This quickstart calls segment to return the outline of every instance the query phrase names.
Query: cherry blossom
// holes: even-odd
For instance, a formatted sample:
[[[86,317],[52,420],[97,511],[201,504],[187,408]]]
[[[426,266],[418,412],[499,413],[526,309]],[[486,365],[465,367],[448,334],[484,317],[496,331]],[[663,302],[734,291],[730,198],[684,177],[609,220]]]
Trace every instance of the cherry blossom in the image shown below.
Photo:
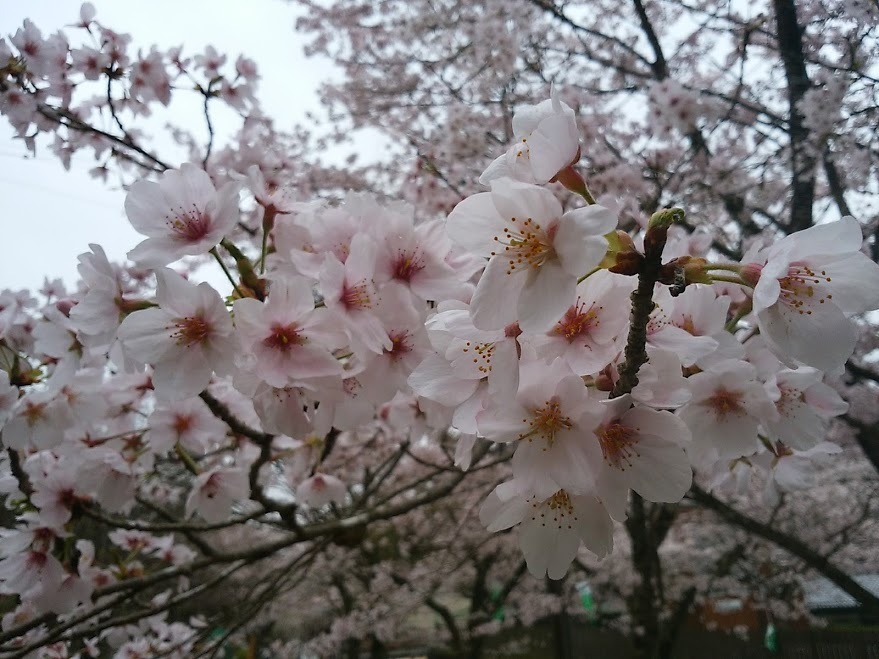
[[[477,429],[487,439],[498,442],[517,442],[512,465],[517,482],[529,494],[534,494],[541,502],[560,489],[576,495],[593,490],[597,466],[593,462],[588,447],[590,439],[596,441],[594,433],[603,416],[598,400],[591,399],[582,381],[558,358],[549,366],[537,361],[522,365],[519,390],[514,400],[491,400],[477,416]]]
[[[512,124],[514,143],[505,154],[493,161],[481,176],[479,182],[486,185],[499,178],[506,177],[529,183],[543,184],[554,178],[561,170],[579,159],[579,134],[574,111],[559,99],[558,90],[553,87],[550,98],[534,106],[519,108],[513,117]]]
[[[232,322],[219,294],[206,283],[194,285],[167,268],[156,271],[158,307],[134,312],[125,318],[117,332],[124,352],[134,360],[149,363],[153,368],[152,380],[158,396],[164,400],[195,395],[207,386],[213,373],[228,374],[231,370],[235,347]]]
[[[489,260],[470,303],[474,324],[481,329],[500,329],[516,320],[525,331],[546,331],[574,303],[577,280],[600,262],[607,250],[607,242],[602,236],[615,228],[617,219],[605,208],[595,205],[564,212],[552,193],[536,186],[501,179],[492,184],[492,191],[471,196],[460,203],[447,218],[447,230],[451,239],[466,249]]]
[[[325,309],[315,309],[313,294],[306,279],[299,277],[288,277],[275,280],[265,303],[251,298],[238,300],[234,303],[235,327],[241,344],[255,362],[247,366],[261,380],[274,387],[285,387],[303,379],[340,374],[342,367],[329,351],[337,334]]]
[[[753,305],[761,333],[772,350],[783,360],[796,360],[827,372],[837,372],[854,349],[856,336],[848,316],[879,307],[879,266],[860,252],[863,239],[859,223],[850,216],[839,221],[813,227],[780,240],[766,251],[764,266],[753,262],[742,267],[742,277],[755,287]]]
[[[206,172],[190,163],[184,163],[179,170],[169,170],[160,177],[158,182],[141,181],[132,186],[126,198],[125,207],[128,218],[134,228],[148,238],[128,253],[131,260],[153,267],[167,265],[185,255],[200,255],[215,247],[235,225],[238,219],[238,183],[228,183],[217,191]]]
[[[598,557],[605,557],[613,548],[613,523],[598,498],[586,495],[572,495],[563,489],[542,500],[535,497],[526,498],[515,496],[505,500],[498,491],[504,486],[499,486],[485,501],[480,510],[480,518],[490,531],[500,531],[519,523],[519,543],[527,562],[529,572],[540,579],[546,575],[553,579],[560,579],[566,574],[582,543]]]
[[[239,468],[228,468],[218,467],[200,474],[196,477],[185,505],[186,514],[190,516],[196,512],[207,522],[219,522],[225,520],[229,515],[233,504],[247,497],[248,487],[247,474]]]

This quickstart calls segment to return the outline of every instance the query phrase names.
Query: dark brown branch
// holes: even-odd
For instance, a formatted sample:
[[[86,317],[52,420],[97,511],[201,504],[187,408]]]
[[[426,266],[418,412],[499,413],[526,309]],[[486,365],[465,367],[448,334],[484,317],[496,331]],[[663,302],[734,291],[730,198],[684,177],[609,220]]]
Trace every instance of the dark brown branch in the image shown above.
[[[650,65],[655,77],[659,80],[665,79],[668,75],[668,66],[658,38],[641,0],[634,0],[634,6],[640,22],[643,31],[649,43],[654,54],[654,61]]]
[[[638,286],[630,297],[632,304],[630,326],[625,349],[625,359],[619,370],[619,377],[611,393],[610,398],[615,398],[631,392],[638,383],[638,370],[649,359],[646,350],[647,328],[653,308],[653,292],[660,275],[662,253],[667,237],[668,227],[653,226],[649,228],[645,240],[645,251],[638,268]]]
[[[804,124],[804,118],[798,107],[800,101],[811,85],[805,62],[802,29],[798,23],[795,0],[773,0],[779,53],[783,62],[786,80],[789,111],[788,123],[789,127],[792,201],[789,228],[791,232],[805,229],[813,225],[813,208],[815,188],[814,168],[815,160],[809,149],[808,141],[809,131]]]
[[[860,603],[865,610],[879,613],[879,598],[835,565],[826,557],[819,554],[799,539],[745,515],[694,484],[688,495],[693,501],[717,514],[727,522],[745,531],[772,543],[798,558],[808,567],[821,574]]]
[[[270,445],[274,437],[273,435],[261,432],[251,428],[242,422],[231,412],[227,406],[205,390],[200,394],[200,398],[205,402],[213,414],[220,419],[237,435],[245,437],[259,445]]]

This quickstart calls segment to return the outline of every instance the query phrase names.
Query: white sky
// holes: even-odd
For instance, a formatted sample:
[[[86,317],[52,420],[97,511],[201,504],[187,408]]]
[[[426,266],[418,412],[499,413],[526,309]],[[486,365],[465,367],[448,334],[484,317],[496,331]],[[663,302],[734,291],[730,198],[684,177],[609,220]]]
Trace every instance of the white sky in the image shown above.
[[[0,288],[40,288],[44,277],[60,277],[71,287],[78,280],[76,255],[88,250],[88,243],[101,243],[111,260],[119,260],[142,239],[128,224],[123,211],[124,192],[115,184],[105,185],[87,175],[94,163],[90,156],[81,155],[68,173],[51,153],[38,146],[37,157],[24,159],[24,146],[12,140],[13,132],[4,118],[0,117],[0,262]],[[168,0],[130,1],[92,0],[97,10],[97,20],[113,30],[132,34],[134,47],[146,50],[154,43],[162,49],[183,44],[185,54],[194,55],[211,43],[232,62],[241,53],[255,60],[262,75],[257,95],[266,111],[282,130],[304,120],[306,111],[318,111],[317,88],[334,71],[329,63],[304,58],[302,51],[303,41],[294,31],[296,8],[281,0]],[[0,36],[12,35],[28,17],[47,35],[79,19],[79,0],[0,0]],[[202,131],[203,122],[197,108],[184,105],[175,108],[175,121]],[[238,126],[214,115],[216,132],[228,134]]]

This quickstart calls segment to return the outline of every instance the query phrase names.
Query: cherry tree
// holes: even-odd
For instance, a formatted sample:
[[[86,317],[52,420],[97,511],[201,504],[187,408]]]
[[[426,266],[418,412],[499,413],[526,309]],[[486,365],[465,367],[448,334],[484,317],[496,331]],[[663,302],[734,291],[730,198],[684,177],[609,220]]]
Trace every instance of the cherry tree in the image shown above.
[[[872,5],[741,7],[673,2],[605,8],[620,15],[610,26],[595,4],[447,2],[311,4],[299,27],[344,68],[345,80],[324,90],[337,136],[350,127],[380,127],[395,142],[400,157],[366,168],[326,167],[316,155],[324,142],[305,129],[282,135],[259,109],[255,63],[215,52],[138,50],[83,5],[78,23],[46,37],[30,20],[0,45],[0,109],[29,151],[47,145],[67,166],[76,151],[94,157],[96,178],[122,177],[128,221],[145,238],[117,265],[95,244],[80,256],[80,285],[0,293],[0,403],[4,501],[13,521],[3,533],[0,590],[10,599],[0,639],[3,656],[208,656],[253,621],[281,620],[294,597],[332,613],[333,621],[296,640],[325,655],[404,640],[411,611],[425,605],[444,622],[437,641],[478,656],[484,635],[552,613],[563,622],[572,599],[561,579],[573,569],[625,603],[621,624],[644,656],[668,656],[683,618],[699,601],[761,584],[762,605],[777,615],[802,613],[788,586],[801,564],[823,575],[872,610],[879,602],[851,577],[874,537],[875,498],[877,454],[872,311],[879,307],[879,267],[862,249],[875,250],[874,22]],[[201,99],[208,143],[175,127],[176,160],[155,151],[143,120],[185,93]],[[240,115],[240,131],[223,144],[210,120],[218,109]],[[224,587],[237,593],[235,611],[211,605],[211,594]],[[442,600],[452,590],[467,600],[464,623]],[[221,290],[202,279],[210,266],[227,278]],[[519,612],[503,623],[492,618],[507,603]],[[832,488],[858,491],[836,506]]]

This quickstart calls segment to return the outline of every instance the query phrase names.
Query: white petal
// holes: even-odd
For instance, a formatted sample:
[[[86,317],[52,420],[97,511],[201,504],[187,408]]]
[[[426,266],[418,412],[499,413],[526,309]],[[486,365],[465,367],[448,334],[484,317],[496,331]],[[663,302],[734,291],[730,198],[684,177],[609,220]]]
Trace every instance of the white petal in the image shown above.
[[[540,332],[549,330],[574,302],[576,293],[576,278],[565,271],[557,261],[549,260],[539,267],[536,272],[529,272],[527,280],[521,291],[518,303],[517,314],[521,329],[527,332]]]

